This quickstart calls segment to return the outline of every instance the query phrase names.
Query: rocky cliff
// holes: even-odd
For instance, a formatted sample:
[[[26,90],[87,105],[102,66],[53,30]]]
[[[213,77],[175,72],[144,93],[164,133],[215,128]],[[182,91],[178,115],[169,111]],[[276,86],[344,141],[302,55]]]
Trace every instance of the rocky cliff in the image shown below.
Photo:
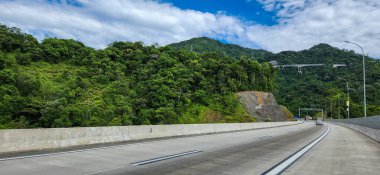
[[[243,92],[238,92],[237,95],[240,101],[249,114],[256,118],[258,122],[259,121],[286,121],[291,119],[292,118],[291,114],[287,113],[286,112],[286,108],[282,106],[278,105],[272,93],[255,91],[245,91]]]

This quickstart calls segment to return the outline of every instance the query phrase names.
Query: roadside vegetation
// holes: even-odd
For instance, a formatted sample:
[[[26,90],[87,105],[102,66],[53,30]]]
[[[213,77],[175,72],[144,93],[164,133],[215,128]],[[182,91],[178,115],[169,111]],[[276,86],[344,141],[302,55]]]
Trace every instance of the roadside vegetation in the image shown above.
[[[275,70],[267,63],[260,63],[256,60],[246,59],[235,59],[223,54],[212,52],[198,53],[153,45],[147,46],[140,42],[114,42],[104,49],[98,50],[87,47],[80,42],[68,39],[47,38],[40,43],[32,36],[24,33],[18,29],[0,25],[0,128],[74,127],[87,126],[106,126],[156,124],[194,123],[223,122],[253,122],[255,119],[248,115],[237,99],[235,92],[249,90],[271,91],[275,88],[274,80]]]
[[[104,49],[97,50],[86,46],[80,42],[69,39],[48,38],[39,43],[33,36],[24,33],[19,29],[0,25],[0,128],[68,127],[155,124],[198,123],[236,122],[252,122],[256,119],[248,115],[239,102],[235,93],[241,91],[253,90],[273,92],[279,104],[286,106],[289,110],[288,115],[297,114],[299,107],[324,108],[329,117],[337,118],[339,113],[341,118],[347,117],[345,102],[347,98],[345,82],[341,78],[346,79],[350,84],[350,117],[363,117],[362,93],[361,56],[349,50],[341,50],[325,44],[320,44],[302,52],[287,51],[276,54],[263,50],[244,48],[237,45],[226,44],[207,38],[196,38],[167,46],[145,45],[140,42],[114,42]],[[380,61],[366,56],[367,72],[368,115],[380,115]],[[279,64],[322,63],[325,67],[302,69],[302,75],[295,69],[274,69],[267,61],[277,60]],[[349,67],[332,68],[335,63],[345,64]]]
[[[294,114],[298,115],[298,108],[324,108],[329,117],[338,118],[347,118],[346,105],[347,97],[346,82],[340,78],[346,79],[349,83],[350,91],[350,117],[360,117],[364,116],[363,111],[362,55],[350,50],[342,50],[326,44],[319,44],[306,50],[298,51],[285,51],[275,54],[262,50],[244,48],[236,45],[226,44],[207,38],[202,38],[195,38],[170,45],[178,49],[187,50],[192,50],[199,53],[203,53],[213,51],[238,60],[247,58],[264,62],[275,60],[280,64],[325,64],[325,67],[311,67],[302,69],[302,74],[298,73],[297,68],[289,68],[279,69],[275,79],[275,87],[273,93],[278,103],[285,106]],[[366,66],[367,110],[367,115],[380,115],[380,60],[366,57]],[[346,67],[333,68],[333,64],[346,64]],[[347,48],[351,48],[348,44]]]

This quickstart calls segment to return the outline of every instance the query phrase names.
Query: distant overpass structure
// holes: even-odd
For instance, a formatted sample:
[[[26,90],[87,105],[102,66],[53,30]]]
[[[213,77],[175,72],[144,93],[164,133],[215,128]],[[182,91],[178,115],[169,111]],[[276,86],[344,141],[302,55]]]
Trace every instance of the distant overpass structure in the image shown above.
[[[304,67],[317,67],[326,66],[323,64],[291,64],[283,65],[279,65],[277,61],[273,60],[275,61],[270,61],[270,65],[271,63],[273,67],[276,68],[281,68],[292,67],[296,67],[298,68],[298,72],[301,74],[302,74],[302,70],[300,70]]]
[[[347,65],[345,64],[333,64],[333,68],[342,67],[347,67]]]
[[[280,68],[293,67],[297,67],[298,69],[298,71],[301,75],[302,73],[302,68],[305,67],[321,67],[326,65],[324,64],[291,64],[279,65],[277,61],[275,60],[268,62],[275,68]],[[334,69],[335,68],[340,67],[345,67],[348,65],[344,64],[333,64]]]
[[[320,108],[300,108],[298,109],[299,111],[299,118],[301,115],[301,111],[313,111],[322,112],[322,119],[324,119],[324,109]]]

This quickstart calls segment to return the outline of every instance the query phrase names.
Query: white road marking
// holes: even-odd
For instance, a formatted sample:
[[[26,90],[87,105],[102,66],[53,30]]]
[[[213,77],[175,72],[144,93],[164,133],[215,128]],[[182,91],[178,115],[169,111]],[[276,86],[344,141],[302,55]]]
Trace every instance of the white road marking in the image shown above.
[[[268,171],[269,172],[265,172],[262,174],[269,175],[276,175],[281,173],[282,172],[296,161],[303,155],[308,151],[314,146],[320,142],[330,131],[330,128],[328,128],[328,130],[323,134],[315,140],[306,146],[290,157],[288,158],[284,161]]]
[[[70,151],[66,151],[51,153],[40,154],[25,156],[13,157],[5,158],[1,158],[0,161],[4,161],[20,159],[32,158],[39,157],[47,156],[64,154],[73,153],[90,151],[104,149],[122,147],[135,145],[144,144],[149,144],[157,142],[161,142],[165,140],[159,140],[157,141],[142,142],[136,143],[128,143],[120,145],[108,146],[99,147],[95,148],[83,149]]]
[[[192,150],[194,151],[191,151],[175,154],[167,156],[160,157],[152,159],[141,161],[133,163],[130,164],[132,165],[143,165],[152,163],[165,160],[174,158],[188,155],[198,153],[203,151],[196,150]]]
[[[191,154],[193,154],[198,153],[203,151],[194,150],[192,151],[190,151],[176,154],[152,159],[147,160],[133,163],[130,164],[117,167],[105,170],[94,172],[86,174],[84,175],[92,175],[102,173],[109,171],[115,170],[127,167],[131,165],[135,165],[135,166],[147,164],[156,162],[169,159],[183,156]]]
[[[262,137],[257,137],[257,139],[261,139],[259,140],[270,138],[274,136],[260,136]]]

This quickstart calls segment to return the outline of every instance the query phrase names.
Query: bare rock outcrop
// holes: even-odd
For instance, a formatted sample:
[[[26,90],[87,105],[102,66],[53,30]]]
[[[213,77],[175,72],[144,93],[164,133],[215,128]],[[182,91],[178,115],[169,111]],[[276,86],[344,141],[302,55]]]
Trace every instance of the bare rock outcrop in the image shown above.
[[[242,92],[238,92],[237,95],[240,101],[249,114],[257,119],[257,121],[285,121],[289,120],[289,118],[288,114],[284,111],[284,107],[278,105],[272,93],[256,91],[246,91]]]

